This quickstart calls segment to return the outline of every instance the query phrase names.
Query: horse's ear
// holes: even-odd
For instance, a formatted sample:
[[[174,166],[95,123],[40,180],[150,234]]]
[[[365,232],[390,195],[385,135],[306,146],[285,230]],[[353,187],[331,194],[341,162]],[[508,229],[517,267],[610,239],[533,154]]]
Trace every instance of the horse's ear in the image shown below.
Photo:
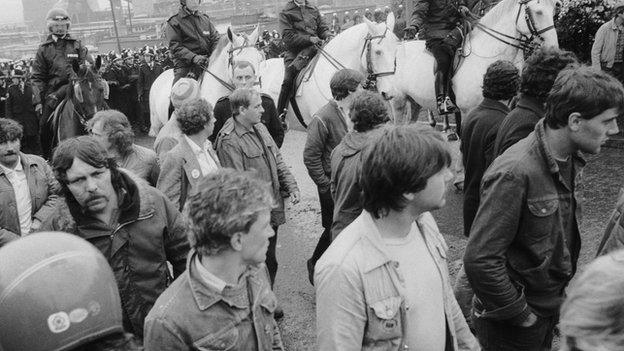
[[[256,26],[254,30],[249,36],[250,43],[255,43],[258,41],[259,33],[259,26]]]
[[[232,28],[228,26],[227,30],[227,34],[228,38],[231,43],[234,43],[234,38],[235,36],[231,29]]]
[[[364,24],[365,22],[367,26],[370,34],[373,35],[375,35],[377,30],[375,25],[376,23],[371,21],[367,18],[364,16],[362,17]]]
[[[95,71],[98,72],[99,72],[100,69],[102,64],[102,59],[101,55],[99,55],[96,57],[95,64]]]
[[[386,27],[391,31],[393,31],[395,26],[395,22],[396,20],[394,15],[393,12],[389,12],[386,18]]]

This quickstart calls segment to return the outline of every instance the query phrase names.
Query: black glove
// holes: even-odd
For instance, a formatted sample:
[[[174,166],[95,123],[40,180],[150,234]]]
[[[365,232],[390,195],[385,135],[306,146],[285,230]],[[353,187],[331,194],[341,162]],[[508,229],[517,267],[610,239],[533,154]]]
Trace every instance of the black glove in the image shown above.
[[[209,59],[205,56],[201,55],[197,55],[193,57],[192,62],[196,65],[202,67],[207,67],[209,62]]]
[[[404,39],[408,40],[413,39],[415,39],[418,33],[419,29],[418,27],[412,26],[408,26],[403,30],[404,34]]]
[[[466,6],[462,5],[458,8],[459,13],[464,17],[466,17],[470,15],[471,13],[470,9]]]
[[[58,101],[58,97],[55,94],[51,94],[47,96],[45,103],[48,107],[52,108],[56,107]]]
[[[462,42],[463,39],[462,30],[460,27],[455,27],[443,40],[443,44],[444,44],[452,48],[456,48],[460,46]]]

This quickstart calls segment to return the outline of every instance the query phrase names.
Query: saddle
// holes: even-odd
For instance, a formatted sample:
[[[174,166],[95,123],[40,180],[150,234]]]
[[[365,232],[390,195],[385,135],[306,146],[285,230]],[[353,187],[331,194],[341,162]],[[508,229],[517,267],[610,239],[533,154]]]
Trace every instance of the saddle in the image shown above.
[[[316,64],[321,56],[319,52],[311,58],[307,64],[298,74],[295,80],[294,91],[295,89],[295,96],[301,96],[301,87],[303,83],[309,81],[310,77],[311,77],[315,70]]]

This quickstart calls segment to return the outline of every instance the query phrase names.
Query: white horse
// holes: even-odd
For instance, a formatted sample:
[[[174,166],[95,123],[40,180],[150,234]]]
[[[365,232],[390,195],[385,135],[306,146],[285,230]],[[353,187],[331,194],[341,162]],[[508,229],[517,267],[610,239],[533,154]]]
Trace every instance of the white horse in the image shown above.
[[[393,33],[395,19],[393,14],[389,13],[385,23],[376,23],[364,18],[364,22],[342,32],[330,41],[322,50],[317,53],[318,60],[312,70],[304,69],[304,79],[296,94],[296,101],[306,125],[310,122],[312,115],[332,99],[329,83],[334,73],[343,68],[348,68],[360,71],[371,78],[376,79],[378,91],[388,99],[392,98],[392,77],[395,71],[395,54],[400,41]],[[260,73],[262,85],[261,90],[270,95],[277,101],[284,73],[283,59],[270,59],[263,62],[260,66]],[[289,118],[292,118],[292,107],[289,112]]]
[[[261,62],[264,61],[264,55],[255,45],[258,38],[258,27],[249,35],[242,33],[234,34],[228,26],[227,36],[222,36],[212,53],[207,70],[200,79],[200,86],[201,96],[214,106],[217,100],[230,93],[230,87],[225,85],[232,85],[232,70],[234,62],[244,60],[250,62],[257,73]],[[150,114],[151,126],[149,136],[155,136],[168,119],[168,112],[170,101],[170,95],[174,76],[173,69],[168,69],[156,78],[150,90]]]
[[[528,49],[533,39],[541,41],[541,45],[558,47],[557,33],[554,29],[553,17],[557,0],[503,0],[484,15],[468,36],[463,49],[464,57],[452,80],[457,105],[464,114],[477,105],[482,99],[482,79],[488,66],[497,60],[510,60],[521,68],[524,49]],[[392,93],[396,96],[393,102],[396,109],[400,110],[405,107],[405,97],[412,99],[418,111],[422,107],[437,111],[434,89],[434,59],[431,53],[425,49],[425,41],[406,41],[397,49],[396,90]]]

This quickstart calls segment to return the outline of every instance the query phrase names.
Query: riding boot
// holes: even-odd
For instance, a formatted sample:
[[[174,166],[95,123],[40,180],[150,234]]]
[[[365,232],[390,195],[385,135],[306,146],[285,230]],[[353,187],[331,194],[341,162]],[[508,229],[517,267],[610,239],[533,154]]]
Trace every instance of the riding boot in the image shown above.
[[[434,84],[438,111],[440,115],[450,114],[456,112],[457,109],[455,105],[448,94],[448,81],[448,74],[439,69],[435,73],[435,80]]]
[[[284,73],[284,77],[281,88],[280,94],[278,99],[277,110],[279,114],[283,113],[287,109],[289,101],[294,95],[294,88],[295,82],[298,72],[295,67],[291,65],[287,65]]]

